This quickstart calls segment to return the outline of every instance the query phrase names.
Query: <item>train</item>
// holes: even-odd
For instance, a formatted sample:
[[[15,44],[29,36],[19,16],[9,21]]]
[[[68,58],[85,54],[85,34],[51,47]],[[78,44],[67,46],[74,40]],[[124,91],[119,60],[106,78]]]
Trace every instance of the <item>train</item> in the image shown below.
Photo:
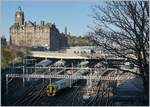
[[[47,59],[40,61],[39,63],[35,64],[35,72],[33,73],[42,72],[46,70],[48,70],[48,68],[44,69],[46,68],[42,69],[41,68],[50,66],[52,63],[52,61]],[[37,68],[36,69],[36,67],[37,67]]]
[[[54,96],[56,93],[57,92],[65,88],[69,87],[78,80],[68,79],[70,78],[64,78],[66,79],[62,79],[53,83],[48,85],[47,88],[47,95],[50,96]],[[80,76],[82,74],[79,72],[77,72],[73,74],[72,77],[76,76]]]
[[[46,60],[43,60],[36,64],[35,67],[46,67],[50,65],[51,63],[52,65],[52,61],[50,60],[44,59]]]
[[[61,90],[65,88],[69,87],[76,82],[78,81],[76,79],[72,79],[66,78],[64,79],[62,79],[57,81],[53,83],[48,85],[47,88],[47,95],[50,96],[55,96],[56,93]],[[70,76],[74,77],[84,75],[88,73],[90,71],[86,69],[81,69],[79,70],[78,70]],[[85,66],[89,63],[86,62],[86,63],[81,62],[80,65]]]

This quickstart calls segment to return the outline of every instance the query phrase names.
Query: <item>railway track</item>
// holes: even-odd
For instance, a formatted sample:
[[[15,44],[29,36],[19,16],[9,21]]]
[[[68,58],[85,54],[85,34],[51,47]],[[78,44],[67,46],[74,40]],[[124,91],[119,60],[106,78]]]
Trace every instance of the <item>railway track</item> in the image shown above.
[[[107,82],[108,81],[103,81],[99,80],[98,84],[97,82],[98,89],[95,96],[85,105],[88,106],[95,106],[99,105],[97,106],[104,105],[102,104],[104,99],[107,99],[107,101],[106,101],[108,104],[108,97],[110,96],[107,96],[107,98],[105,98],[106,96],[109,92],[107,90],[109,86]],[[109,74],[107,70],[106,72],[102,73],[101,72],[101,76],[106,76],[112,73],[110,71]]]
[[[44,97],[42,96],[46,94],[45,93],[46,87],[48,83],[47,79],[46,82],[42,82],[42,78],[37,80],[41,82],[44,84],[38,84],[37,82],[28,88],[21,97],[20,99],[16,101],[13,105],[20,105],[24,106],[25,105],[29,106],[34,105],[38,105],[40,101],[41,102],[42,102],[44,98],[47,98],[49,103],[49,101],[55,101],[53,107],[54,105],[59,106],[65,106],[69,105],[70,106],[74,106],[79,105],[79,106],[83,104],[82,99],[82,95],[80,91],[81,87],[77,87],[71,90],[73,92],[69,92],[71,93],[65,95],[65,94],[60,95],[52,98],[53,97]],[[88,106],[103,105],[105,102],[105,105],[109,105],[113,103],[111,102],[110,104],[109,97],[109,92],[111,91],[106,89],[109,88],[109,84],[105,81],[103,81],[103,84],[99,79],[98,85],[98,89],[95,96],[91,99],[90,100],[86,105]],[[48,69],[46,70],[37,71],[39,72],[37,73],[44,74],[53,74],[58,73],[54,71],[56,70],[49,71]],[[108,75],[112,76],[114,74],[112,73],[104,72],[106,73],[101,74],[102,76],[105,75],[107,76]],[[14,82],[10,80],[10,85],[13,86],[14,84]],[[123,73],[119,74],[122,75],[123,75]],[[54,103],[49,104],[51,105]],[[48,100],[50,99],[52,99],[52,100]],[[38,89],[40,90],[37,90]]]
[[[38,93],[35,93],[37,94],[33,96],[31,100],[28,101],[27,106],[32,105],[34,105],[40,100],[44,93],[45,92],[46,84],[43,84],[43,86]]]
[[[79,87],[80,88],[79,86],[77,90],[77,91],[73,97],[71,103],[72,101],[71,105],[74,106],[75,99],[80,96],[77,95],[80,93]],[[77,103],[77,102],[76,101],[76,103]]]
[[[110,97],[109,92],[110,94],[112,90],[109,88],[114,88],[110,86],[110,82],[112,81],[103,81],[101,85],[103,84],[103,87],[100,94],[100,88],[97,90],[96,96],[92,99],[91,100],[87,105],[87,106],[91,105],[89,106],[108,106],[113,105],[113,103],[110,99]],[[115,76],[113,71],[109,73],[107,72],[102,75],[108,76],[106,75],[111,76]],[[128,77],[129,74],[127,74],[123,72],[119,73],[121,74],[117,74],[120,76],[124,75],[124,76]],[[100,87],[102,86],[98,86]]]
[[[46,85],[47,87],[48,82],[44,83],[42,81],[42,79],[38,79],[38,81],[37,81],[28,88],[24,93],[20,99],[16,101],[13,105],[31,105],[36,104],[37,101],[40,100],[40,99],[44,93],[45,91]],[[37,89],[41,88],[39,87],[43,87],[38,91],[35,89]],[[40,83],[42,82],[43,84]]]
[[[92,101],[89,101],[86,105],[88,106],[93,104],[96,100],[99,94],[100,90],[101,85],[99,80],[99,84],[100,86],[99,85],[98,89],[95,96],[90,100]]]
[[[76,95],[79,90],[80,87],[76,87],[76,89],[70,94],[66,96],[69,96],[62,100],[64,101],[60,103],[59,106],[66,106],[71,104],[71,101]]]
[[[23,97],[20,99],[14,104],[12,105],[19,105],[17,104],[22,105],[28,105],[26,106],[31,105],[36,105],[40,100],[41,102],[41,98],[44,94],[46,89],[47,84],[48,86],[48,81],[45,82],[47,83],[42,84],[38,83],[40,84],[39,87],[37,82],[33,85],[26,90],[28,91],[25,91]],[[54,72],[42,72],[42,70],[40,73],[47,74],[51,73],[49,74],[54,74]],[[36,91],[35,89],[39,89],[37,88],[42,87],[40,91]],[[42,79],[37,80],[40,81],[42,81]],[[30,92],[30,96],[28,95]],[[36,96],[35,94],[36,92]]]
[[[20,98],[12,105],[20,105],[22,103],[26,102],[26,100],[30,99],[30,98],[34,92],[36,88],[36,85],[38,85],[38,83],[35,83],[28,88],[26,90],[21,97],[22,98]],[[31,94],[31,96],[28,95]]]
[[[81,87],[80,86],[79,90],[73,98],[71,106],[84,106],[83,103],[84,105],[83,96],[83,91],[82,93],[83,88]]]

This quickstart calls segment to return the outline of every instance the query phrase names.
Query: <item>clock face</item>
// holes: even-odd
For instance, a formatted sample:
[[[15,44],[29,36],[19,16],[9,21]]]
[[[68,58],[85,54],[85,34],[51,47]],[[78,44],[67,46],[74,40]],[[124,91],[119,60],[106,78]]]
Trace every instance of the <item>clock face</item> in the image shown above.
[[[17,14],[17,18],[21,17],[19,16],[21,15]]]

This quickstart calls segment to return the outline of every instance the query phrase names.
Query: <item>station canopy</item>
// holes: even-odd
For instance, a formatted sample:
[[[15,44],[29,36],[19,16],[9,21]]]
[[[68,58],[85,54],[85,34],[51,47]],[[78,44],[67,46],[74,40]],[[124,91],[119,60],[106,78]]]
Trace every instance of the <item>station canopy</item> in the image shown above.
[[[52,63],[52,61],[50,60],[44,59],[46,60],[43,60],[35,65],[37,66],[42,65],[42,66],[46,66]]]
[[[81,66],[86,65],[90,62],[88,61],[84,61],[80,63]]]
[[[64,66],[66,62],[67,61],[61,60],[60,60],[56,62],[55,61],[54,66]]]

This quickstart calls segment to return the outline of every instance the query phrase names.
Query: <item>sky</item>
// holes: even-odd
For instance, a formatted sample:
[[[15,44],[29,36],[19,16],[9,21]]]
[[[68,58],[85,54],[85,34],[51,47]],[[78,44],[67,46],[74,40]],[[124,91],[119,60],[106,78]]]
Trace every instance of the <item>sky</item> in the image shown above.
[[[35,20],[37,24],[40,24],[40,21],[43,20],[46,22],[56,23],[55,24],[57,28],[58,28],[60,32],[64,32],[65,26],[67,27],[68,32],[70,32],[72,36],[73,35],[78,36],[82,36],[86,34],[90,29],[87,26],[92,24],[93,19],[88,15],[91,15],[92,13],[91,6],[99,4],[101,4],[101,2],[95,0],[91,1],[93,0],[87,1],[89,0],[67,1],[62,1],[58,0],[54,1],[49,0],[45,1],[39,0],[37,1],[33,0],[26,0],[28,1],[22,0],[18,0],[14,1],[8,0],[3,0],[1,3],[1,24],[0,28],[1,32],[0,31],[1,35],[5,35],[8,41],[9,39],[9,29],[11,25],[15,22],[15,13],[18,8],[18,6],[22,6],[21,7],[24,12],[25,17],[25,21],[29,21],[35,22]]]

